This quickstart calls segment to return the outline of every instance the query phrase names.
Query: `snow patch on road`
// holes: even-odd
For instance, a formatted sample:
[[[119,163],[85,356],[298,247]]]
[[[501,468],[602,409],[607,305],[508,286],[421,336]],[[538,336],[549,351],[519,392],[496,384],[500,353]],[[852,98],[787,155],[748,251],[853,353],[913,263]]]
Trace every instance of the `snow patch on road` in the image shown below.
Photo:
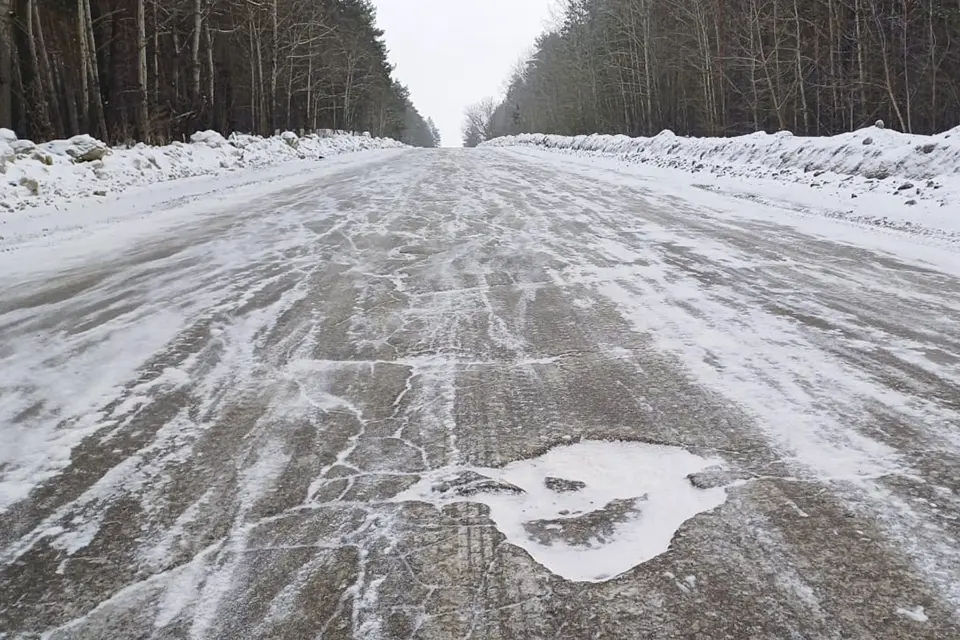
[[[725,502],[725,488],[696,489],[686,477],[718,464],[719,460],[703,458],[677,447],[634,442],[584,441],[554,448],[539,457],[513,462],[501,469],[466,467],[446,467],[427,474],[415,485],[397,496],[395,501],[423,501],[439,507],[455,502],[472,501],[488,505],[492,519],[508,541],[526,550],[539,563],[553,573],[573,581],[599,582],[609,580],[667,551],[674,534],[684,522]]]
[[[900,608],[896,610],[896,614],[903,616],[916,622],[927,622],[929,619],[926,614],[923,606],[918,606],[912,609]]]

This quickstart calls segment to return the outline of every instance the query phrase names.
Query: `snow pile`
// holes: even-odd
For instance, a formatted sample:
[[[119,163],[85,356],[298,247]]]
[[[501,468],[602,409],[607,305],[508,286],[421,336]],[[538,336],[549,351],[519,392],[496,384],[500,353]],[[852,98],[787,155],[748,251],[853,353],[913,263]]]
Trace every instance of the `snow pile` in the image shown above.
[[[614,156],[627,161],[695,171],[706,171],[722,175],[745,175],[786,179],[801,182],[830,181],[822,177],[826,172],[886,184],[894,193],[914,189],[915,185],[904,187],[906,179],[931,182],[922,186],[932,190],[940,189],[936,180],[943,177],[960,177],[960,127],[932,136],[905,134],[885,129],[879,121],[876,126],[830,137],[796,137],[788,132],[769,134],[762,132],[731,138],[701,138],[679,137],[667,130],[651,138],[632,138],[621,135],[587,135],[572,137],[538,134],[524,134],[499,138],[486,142],[484,146],[526,146],[577,153]]]
[[[0,128],[0,212],[52,204],[89,196],[103,196],[134,186],[193,176],[217,174],[238,169],[273,165],[292,160],[317,159],[355,151],[404,147],[402,143],[392,140],[327,131],[301,137],[288,131],[270,138],[233,133],[228,139],[213,131],[201,131],[192,135],[190,143],[175,142],[165,146],[149,146],[141,143],[131,147],[111,148],[87,134],[40,144],[18,139],[10,130]]]
[[[621,156],[637,161],[681,168],[704,168],[708,165],[735,165],[764,170],[772,174],[793,170],[806,172],[825,171],[880,180],[895,176],[926,181],[944,175],[960,175],[960,127],[932,136],[904,134],[886,129],[879,121],[875,126],[831,137],[796,137],[788,132],[769,134],[762,132],[731,138],[699,138],[679,137],[667,130],[651,138],[632,138],[621,135],[589,135],[572,137],[538,134],[525,134],[494,139],[484,144],[491,146],[533,146],[550,149],[590,152]]]
[[[679,137],[668,130],[649,138],[594,134],[572,137],[538,134],[526,134],[496,138],[481,145],[486,147],[527,148],[557,152],[604,162],[609,161],[679,170],[698,175],[693,186],[794,210],[798,213],[824,216],[849,223],[904,232],[954,244],[960,241],[960,135],[960,126],[933,136],[905,134],[889,130],[880,122],[875,126],[831,137],[797,137],[788,132],[769,134],[761,132],[733,138],[705,138]],[[807,198],[795,190],[789,194],[776,186],[791,183],[806,185],[817,190]]]

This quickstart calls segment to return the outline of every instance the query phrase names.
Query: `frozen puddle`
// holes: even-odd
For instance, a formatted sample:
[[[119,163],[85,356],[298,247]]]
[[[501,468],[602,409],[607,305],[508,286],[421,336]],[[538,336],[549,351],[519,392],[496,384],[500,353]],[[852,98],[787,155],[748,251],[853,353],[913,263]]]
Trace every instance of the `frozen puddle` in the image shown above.
[[[499,469],[464,467],[449,467],[433,471],[394,499],[398,501],[424,501],[440,507],[454,502],[471,501],[486,504],[497,527],[510,542],[526,550],[537,561],[553,573],[572,581],[606,581],[666,551],[674,534],[685,521],[724,502],[727,491],[721,486],[696,487],[687,476],[716,466],[720,460],[703,458],[677,447],[630,442],[584,441],[554,448],[540,457],[518,461]]]

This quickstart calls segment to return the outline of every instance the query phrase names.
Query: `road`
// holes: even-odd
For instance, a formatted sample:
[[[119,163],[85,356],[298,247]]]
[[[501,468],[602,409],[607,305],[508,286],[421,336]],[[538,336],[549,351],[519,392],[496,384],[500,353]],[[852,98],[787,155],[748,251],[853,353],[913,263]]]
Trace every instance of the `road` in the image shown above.
[[[960,628],[960,280],[949,273],[883,251],[806,232],[797,225],[730,215],[655,180],[579,168],[507,151],[479,149],[394,152],[169,228],[153,238],[3,287],[0,298],[0,418],[11,441],[0,468],[6,495],[0,529],[0,638],[94,638],[957,638]]]

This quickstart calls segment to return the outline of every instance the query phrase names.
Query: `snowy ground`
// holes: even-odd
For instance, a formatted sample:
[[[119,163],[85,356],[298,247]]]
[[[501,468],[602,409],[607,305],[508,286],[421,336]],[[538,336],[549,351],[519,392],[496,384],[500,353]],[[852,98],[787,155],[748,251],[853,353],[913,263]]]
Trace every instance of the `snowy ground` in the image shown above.
[[[742,180],[749,198],[709,175],[531,149],[388,150],[159,185],[106,202],[87,221],[70,212],[38,209],[5,239],[0,257],[0,440],[14,445],[0,451],[0,634],[53,638],[643,638],[945,638],[960,634],[960,255],[950,240],[824,216],[810,185]]]

